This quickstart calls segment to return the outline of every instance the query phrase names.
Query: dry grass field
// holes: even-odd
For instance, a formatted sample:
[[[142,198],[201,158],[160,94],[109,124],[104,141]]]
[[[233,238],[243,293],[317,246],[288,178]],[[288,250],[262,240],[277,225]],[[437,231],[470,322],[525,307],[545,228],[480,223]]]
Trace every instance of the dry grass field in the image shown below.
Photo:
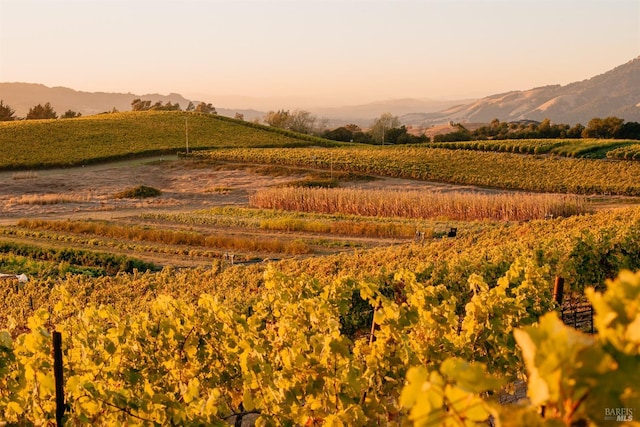
[[[407,242],[408,229],[435,227],[404,221],[368,220],[368,225],[355,218],[343,220],[338,226],[317,226],[323,222],[335,223],[335,218],[312,218],[306,227],[291,226],[301,220],[264,219],[254,227],[247,227],[246,223],[231,214],[229,219],[213,224],[194,224],[191,218],[184,222],[165,219],[180,216],[190,218],[213,208],[249,206],[249,197],[259,191],[279,188],[321,176],[324,172],[293,168],[280,168],[206,163],[201,161],[165,156],[70,168],[20,172],[0,172],[0,241],[64,248],[102,250],[126,255],[161,265],[191,266],[209,265],[213,259],[228,259],[232,253],[236,262],[296,256],[322,255],[348,250]],[[208,236],[207,244],[172,243],[174,236],[167,236],[166,245],[158,237],[133,239],[86,232],[81,236],[76,232],[49,225],[35,225],[37,220],[57,222],[107,221],[112,230],[119,226],[150,228],[158,233],[185,232]],[[342,186],[369,189],[444,191],[471,191],[474,187],[431,183],[392,178],[340,182]],[[137,199],[116,197],[118,193],[137,186],[147,186],[160,190],[161,196]],[[380,230],[396,230],[397,236],[380,235]],[[335,234],[335,229],[354,230]],[[438,226],[444,231],[449,223]],[[258,214],[249,212],[248,217]]]
[[[326,179],[326,171],[289,167],[231,164],[164,156],[72,168],[19,172],[0,172],[0,241],[81,250],[98,250],[132,257],[159,265],[191,266],[208,265],[215,259],[228,259],[232,254],[236,262],[311,256],[404,243],[412,239],[415,233],[424,233],[428,236],[441,235],[451,227],[460,227],[462,217],[440,213],[432,218],[386,218],[351,216],[347,212],[319,213],[303,218],[294,213],[265,213],[259,208],[248,209],[252,197],[261,194],[285,194],[287,186]],[[366,179],[340,176],[337,172],[331,181],[345,190],[372,193],[423,195],[428,205],[448,194],[463,200],[469,193],[470,200],[512,196],[519,193],[471,186],[382,177]],[[144,198],[120,198],[117,194],[137,186],[148,186],[160,191],[160,196]],[[637,199],[602,197],[588,204],[588,210],[637,203]],[[55,225],[55,222],[107,221],[108,234],[87,231],[85,227]],[[113,235],[122,226],[149,230],[134,237]],[[176,234],[200,234],[202,239],[176,240]],[[246,210],[211,213],[226,207],[242,208]],[[468,229],[481,226],[465,221],[461,227]],[[36,220],[45,220],[54,224],[38,225]],[[482,218],[484,228],[492,217]]]

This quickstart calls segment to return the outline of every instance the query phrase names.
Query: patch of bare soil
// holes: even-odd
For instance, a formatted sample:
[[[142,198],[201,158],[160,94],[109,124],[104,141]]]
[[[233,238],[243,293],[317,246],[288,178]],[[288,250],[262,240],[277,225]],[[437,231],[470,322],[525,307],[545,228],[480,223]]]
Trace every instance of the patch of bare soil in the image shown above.
[[[246,205],[250,194],[263,188],[282,185],[302,178],[306,172],[292,169],[289,175],[272,176],[258,173],[255,168],[225,167],[172,157],[157,157],[90,166],[27,172],[0,172],[0,225],[10,225],[22,218],[77,219],[87,218],[102,219],[116,219],[148,212],[184,212],[224,205]],[[368,181],[348,181],[340,184],[345,187],[378,188],[405,190],[446,191],[496,193],[506,191],[465,185],[446,184],[394,178],[381,178]],[[144,199],[120,199],[113,197],[116,193],[141,185],[157,188],[162,191],[162,196]],[[603,205],[612,204],[610,199],[598,201]],[[616,205],[626,205],[625,201],[615,199]]]
[[[10,224],[21,218],[93,218],[108,219],[151,211],[188,211],[220,205],[241,205],[247,203],[249,194],[257,189],[287,183],[292,177],[274,177],[262,175],[248,170],[217,169],[190,161],[173,158],[155,158],[132,162],[119,162],[93,166],[30,172],[0,172],[0,224]],[[157,188],[162,192],[162,196],[144,199],[116,199],[113,194],[141,185]]]

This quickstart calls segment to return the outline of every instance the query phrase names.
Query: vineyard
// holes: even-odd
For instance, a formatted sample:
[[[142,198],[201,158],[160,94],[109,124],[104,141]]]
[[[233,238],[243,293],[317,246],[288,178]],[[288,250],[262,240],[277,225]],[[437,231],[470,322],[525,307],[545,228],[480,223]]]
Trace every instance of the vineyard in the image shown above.
[[[217,263],[215,269],[152,272],[95,279],[85,276],[70,276],[58,283],[36,280],[18,287],[6,281],[3,312],[12,338],[4,337],[7,370],[18,376],[6,376],[5,419],[14,420],[24,416],[36,423],[55,417],[48,370],[40,378],[27,375],[49,365],[50,327],[63,331],[65,370],[69,422],[149,424],[173,421],[183,424],[214,423],[254,413],[267,423],[287,421],[303,424],[310,419],[367,425],[373,420],[407,421],[421,412],[400,406],[423,405],[437,397],[425,397],[409,386],[416,381],[434,381],[442,387],[443,398],[452,398],[464,390],[468,399],[483,407],[480,417],[501,413],[490,399],[474,400],[469,397],[525,376],[534,359],[514,343],[523,341],[521,327],[537,324],[543,330],[557,330],[552,317],[537,318],[553,308],[551,281],[556,274],[567,278],[569,289],[576,292],[615,276],[619,270],[640,268],[640,210],[628,209],[615,212],[481,228],[452,239],[442,239],[331,256],[248,266]],[[478,378],[477,386],[466,385],[457,372],[465,362]],[[610,403],[629,405],[637,395],[624,396],[612,389]],[[570,418],[598,420],[585,403]],[[455,414],[434,407],[435,425]],[[612,351],[610,347],[582,340],[595,352]],[[547,396],[547,406],[558,405],[558,417],[566,416],[559,401]],[[609,356],[632,363],[639,356],[623,353]],[[631,299],[640,295],[637,283],[626,288]],[[524,329],[535,342],[537,329]]]
[[[315,145],[332,145],[330,141],[219,116],[194,113],[156,112],[125,112],[82,117],[71,120],[44,120],[0,122],[0,144],[3,148],[0,154],[0,170],[17,170],[34,168],[81,165],[135,156],[174,153],[186,150],[187,131],[191,150],[218,147],[285,147]]]
[[[541,157],[508,153],[501,153],[440,149],[424,147],[340,147],[335,149],[312,148],[280,150],[276,149],[222,149],[199,154],[202,158],[231,162],[263,163],[351,171],[359,173],[419,180],[434,181],[541,192],[588,194],[615,194],[631,196],[640,196],[640,163],[629,161],[606,161],[599,159],[580,159],[556,157]]]
[[[611,140],[591,139],[527,139],[523,140],[495,140],[451,142],[438,142],[429,144],[430,147],[458,150],[467,150],[529,154],[549,154],[567,157],[603,158],[609,158],[635,160],[634,156],[620,156],[620,152],[634,152],[633,146],[637,146],[637,142],[633,140]]]
[[[617,148],[613,150],[607,152],[607,158],[617,159],[634,160],[640,160],[640,144],[635,143],[637,144],[633,144]]]
[[[4,172],[1,192],[0,273],[28,275],[28,282],[0,275],[0,426],[221,425],[359,426],[382,425],[458,426],[615,425],[638,425],[640,367],[640,163],[628,160],[634,146],[585,141],[580,147],[561,140],[507,141],[511,148],[493,152],[417,146],[351,146],[321,148],[322,141],[220,117],[157,112],[113,114],[61,121],[22,122],[0,127],[0,138],[26,138],[78,148],[68,161],[78,165],[114,156],[182,149],[186,117],[194,147],[215,149],[179,159],[54,171]],[[593,320],[585,333],[567,325],[554,283],[563,282],[564,301],[586,305]],[[10,148],[2,169],[62,165],[52,149],[26,164]],[[81,139],[106,149],[82,152]],[[68,181],[87,181],[87,185],[75,187]]]

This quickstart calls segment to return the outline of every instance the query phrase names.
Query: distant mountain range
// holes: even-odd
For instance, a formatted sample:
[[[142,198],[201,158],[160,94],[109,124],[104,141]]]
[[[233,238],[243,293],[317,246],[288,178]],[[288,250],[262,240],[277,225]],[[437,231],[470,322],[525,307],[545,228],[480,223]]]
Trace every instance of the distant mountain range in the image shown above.
[[[172,103],[178,103],[185,109],[190,101],[178,94],[162,95],[157,94],[137,95],[129,93],[84,92],[62,87],[48,87],[42,84],[24,83],[0,83],[0,98],[14,109],[18,117],[24,117],[32,106],[49,102],[59,116],[68,110],[82,113],[84,115],[91,115],[113,110],[124,111],[131,110],[131,102],[137,98],[153,100],[153,103],[160,101],[164,104],[168,101]]]
[[[556,123],[574,124],[579,123],[586,125],[591,118],[614,116],[630,121],[640,122],[640,56],[626,63],[602,74],[583,81],[572,83],[564,86],[558,85],[545,86],[524,91],[514,91],[486,97],[472,103],[455,106],[436,113],[416,113],[403,115],[400,120],[404,123],[425,126],[451,121],[458,122],[488,122],[496,118],[502,121],[531,120],[540,121],[547,118]]]
[[[496,118],[502,121],[531,120],[540,121],[547,118],[556,123],[574,124],[579,123],[585,124],[594,117],[616,116],[628,121],[640,121],[640,56],[605,73],[586,80],[565,85],[551,85],[523,91],[514,91],[474,100],[445,101],[428,99],[395,99],[365,104],[331,108],[307,108],[319,117],[328,119],[332,127],[353,123],[366,127],[382,113],[389,112],[400,117],[401,123],[418,127],[427,127],[448,122],[473,123],[489,122]],[[144,100],[177,103],[185,110],[190,101],[197,105],[200,100],[190,100],[176,93],[166,95],[154,94],[138,95],[130,93],[83,92],[61,87],[48,87],[42,84],[22,83],[0,83],[0,98],[15,110],[18,117],[25,117],[30,107],[49,102],[60,116],[69,110],[91,115],[113,110],[126,111],[131,110],[131,103],[136,97]],[[237,113],[243,114],[245,120],[261,119],[266,112],[252,109],[230,109],[216,103],[214,99],[206,99],[215,106],[219,114],[232,117]]]
[[[188,99],[177,93],[172,93],[168,95],[152,94],[139,95],[130,93],[85,92],[63,87],[48,87],[42,84],[24,83],[0,83],[0,98],[15,111],[17,117],[24,117],[32,106],[49,102],[57,113],[62,116],[68,109],[86,115],[91,115],[103,113],[115,109],[119,111],[130,111],[132,101],[137,98],[144,100],[151,100],[153,104],[159,101],[165,104],[166,102],[177,103],[185,110],[191,101],[196,105],[201,101]],[[233,110],[221,108],[216,108],[219,114],[233,117],[236,112],[244,114],[246,121],[264,117],[264,112],[252,110]]]
[[[325,117],[329,119],[331,123],[337,123],[338,126],[350,123],[353,123],[364,127],[369,126],[374,119],[384,113],[389,112],[397,116],[408,116],[412,113],[418,112],[423,113],[435,113],[454,106],[475,101],[476,100],[444,100],[406,98],[402,99],[393,99],[380,101],[364,104],[330,108],[311,108],[310,110],[319,117]]]

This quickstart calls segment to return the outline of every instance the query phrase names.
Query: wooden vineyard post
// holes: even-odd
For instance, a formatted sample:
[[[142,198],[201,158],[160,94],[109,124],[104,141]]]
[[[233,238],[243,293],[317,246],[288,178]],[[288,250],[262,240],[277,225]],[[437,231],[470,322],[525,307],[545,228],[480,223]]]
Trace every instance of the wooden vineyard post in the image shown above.
[[[54,375],[56,399],[56,426],[61,427],[63,424],[63,418],[65,410],[63,375],[62,346],[62,337],[60,332],[53,331],[53,342],[54,364]]]
[[[557,276],[556,275],[554,284],[553,297],[557,304],[560,306],[562,305],[564,288],[564,278]]]

